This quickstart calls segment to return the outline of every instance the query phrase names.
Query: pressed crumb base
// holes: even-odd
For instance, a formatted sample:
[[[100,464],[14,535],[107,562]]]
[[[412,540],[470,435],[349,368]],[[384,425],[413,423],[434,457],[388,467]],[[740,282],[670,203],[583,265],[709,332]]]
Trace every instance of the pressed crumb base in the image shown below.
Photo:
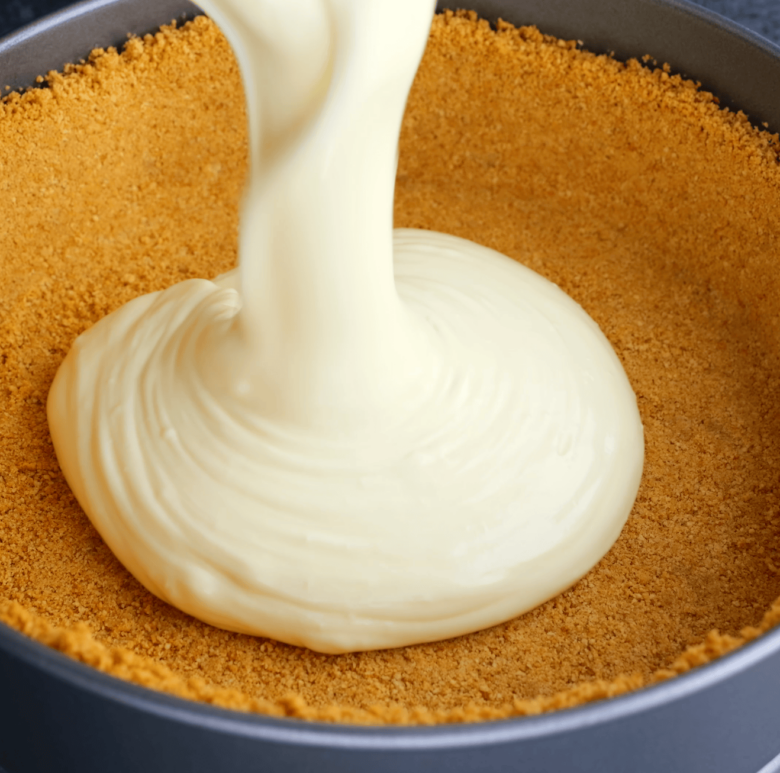
[[[235,264],[238,207],[246,165],[245,117],[238,72],[225,40],[206,18],[128,44],[123,53],[96,51],[87,63],[49,76],[49,88],[6,97],[0,105],[0,209],[3,213],[0,334],[0,619],[28,635],[113,675],[191,699],[274,715],[359,723],[426,723],[481,720],[553,710],[614,695],[673,676],[728,652],[780,621],[780,329],[778,137],[754,129],[743,116],[721,111],[711,96],[668,72],[578,51],[575,45],[503,24],[495,31],[469,14],[437,16],[404,124],[395,212],[397,226],[430,228],[469,238],[516,258],[559,284],[594,317],[615,347],[637,393],[646,433],[647,461],[639,497],[621,538],[606,557],[577,585],[529,614],[485,631],[442,642],[393,650],[332,656],[210,628],[150,596],[115,560],[77,505],[59,471],[46,426],[45,397],[56,369],[78,333],[131,298],[188,277],[217,275]]]

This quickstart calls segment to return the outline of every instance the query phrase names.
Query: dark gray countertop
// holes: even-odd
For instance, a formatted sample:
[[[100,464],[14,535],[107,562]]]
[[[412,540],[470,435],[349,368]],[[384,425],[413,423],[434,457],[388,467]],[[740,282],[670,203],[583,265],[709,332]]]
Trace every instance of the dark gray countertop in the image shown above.
[[[729,18],[758,33],[780,45],[780,2],[776,0],[693,0],[699,4]]]
[[[73,4],[72,0],[0,0],[0,38],[17,28],[33,21],[39,17]]]
[[[780,44],[780,0],[696,0],[700,5],[730,18],[775,42]],[[0,0],[0,37],[41,16],[72,4],[72,0]],[[469,5],[465,0],[460,0],[459,5]]]

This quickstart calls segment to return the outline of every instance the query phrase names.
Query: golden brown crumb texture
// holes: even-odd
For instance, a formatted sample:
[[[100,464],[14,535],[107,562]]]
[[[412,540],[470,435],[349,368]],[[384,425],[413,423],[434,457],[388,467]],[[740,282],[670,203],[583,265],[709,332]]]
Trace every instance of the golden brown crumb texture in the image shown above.
[[[470,721],[537,713],[616,695],[676,675],[742,645],[780,621],[780,313],[778,136],[754,129],[744,115],[721,110],[712,96],[665,70],[591,54],[530,28],[490,27],[470,13],[437,16],[403,127],[395,224],[451,232],[508,254],[556,282],[595,318],[617,350],[637,394],[646,432],[647,459],[641,491],[625,530],[611,552],[576,586],[532,612],[492,629],[447,641],[387,651],[330,656],[208,627],[154,598],[116,561],[79,508],[59,470],[47,429],[45,399],[54,373],[77,335],[129,299],[190,277],[214,277],[236,262],[237,213],[247,162],[245,115],[237,66],[223,38],[206,18],[128,43],[123,52],[96,50],[87,62],[48,76],[48,87],[8,96],[0,102],[0,261],[0,620],[102,671],[187,698],[248,711],[330,721],[403,724]]]

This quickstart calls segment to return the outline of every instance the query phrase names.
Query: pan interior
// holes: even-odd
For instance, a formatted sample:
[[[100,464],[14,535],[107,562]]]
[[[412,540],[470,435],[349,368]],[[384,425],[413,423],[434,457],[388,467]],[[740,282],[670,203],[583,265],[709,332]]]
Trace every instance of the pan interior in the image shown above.
[[[58,469],[48,436],[43,403],[53,374],[78,332],[131,298],[192,276],[215,276],[235,264],[237,215],[246,165],[245,119],[237,67],[220,33],[206,20],[128,44],[123,54],[105,51],[51,79],[47,89],[6,97],[0,115],[0,199],[10,240],[2,303],[0,386],[8,397],[0,419],[1,521],[0,616],[6,623],[104,671],[184,697],[275,715],[364,723],[419,723],[489,719],[565,707],[635,688],[686,671],[748,641],[780,620],[780,495],[773,474],[780,460],[777,300],[775,200],[778,192],[777,138],[754,128],[744,117],[721,111],[710,96],[661,68],[596,56],[532,30],[500,25],[497,33],[471,15],[438,17],[404,124],[396,201],[396,225],[452,232],[512,256],[559,284],[595,318],[618,351],[639,398],[647,439],[647,464],[642,489],[628,525],[614,549],[581,583],[533,612],[496,628],[438,644],[334,657],[213,629],[172,609],[147,593],[114,559],[74,501]]]

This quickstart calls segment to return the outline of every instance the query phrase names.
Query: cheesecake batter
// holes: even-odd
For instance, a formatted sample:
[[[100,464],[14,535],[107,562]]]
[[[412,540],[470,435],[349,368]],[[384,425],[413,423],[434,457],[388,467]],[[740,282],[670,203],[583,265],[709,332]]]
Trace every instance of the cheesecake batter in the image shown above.
[[[206,5],[231,40],[241,64],[249,108],[252,164],[242,223],[239,271],[214,281],[190,280],[131,302],[81,335],[59,371],[49,396],[48,415],[58,459],[78,500],[114,553],[151,592],[207,623],[332,653],[383,648],[432,641],[487,627],[529,610],[570,586],[600,560],[618,536],[637,494],[643,459],[642,429],[633,393],[619,362],[595,323],[555,285],[495,252],[452,236],[412,230],[391,232],[398,135],[407,95],[425,45],[434,3],[351,0],[236,3],[224,0]],[[285,27],[287,13],[304,23]]]

